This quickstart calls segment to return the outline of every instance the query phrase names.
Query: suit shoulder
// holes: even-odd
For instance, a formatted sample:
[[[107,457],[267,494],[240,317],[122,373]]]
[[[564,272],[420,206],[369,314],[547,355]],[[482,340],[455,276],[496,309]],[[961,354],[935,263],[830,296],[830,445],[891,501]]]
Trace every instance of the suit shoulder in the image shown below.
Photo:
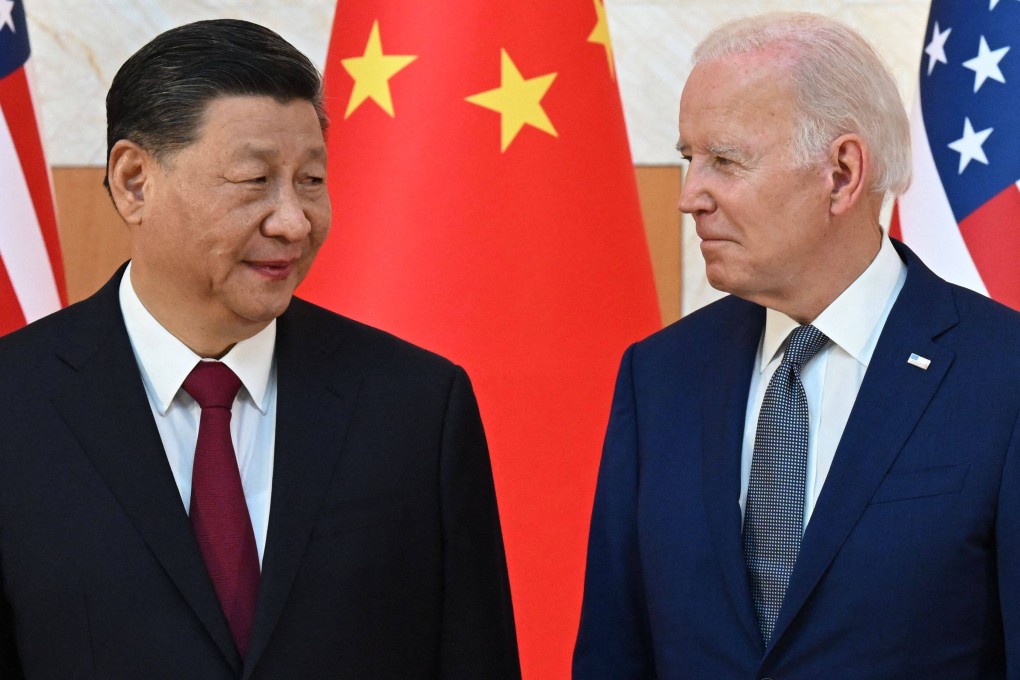
[[[74,341],[81,323],[88,320],[88,301],[82,301],[52,313],[0,338],[0,366],[16,365],[22,367],[40,357],[52,354],[56,348]]]
[[[119,286],[126,264],[121,266],[101,288],[90,296],[39,319],[12,333],[0,338],[0,371],[5,372],[12,369],[25,372],[30,364],[44,357],[50,357],[55,354],[77,356],[95,343],[107,338],[112,329],[123,326],[119,303]]]
[[[955,284],[948,284],[961,316],[961,321],[978,321],[995,325],[1000,327],[1004,330],[1020,333],[1020,312],[1009,307],[986,296]]]
[[[1020,312],[976,292],[953,284],[949,284],[959,316],[959,324],[948,333],[958,347],[971,347],[988,357],[994,357],[1002,369],[1011,364],[1016,371],[1020,371],[1020,354],[1017,350],[1020,345]]]
[[[974,356],[983,364],[995,363],[1001,376],[1008,377],[1017,375],[1020,370],[1020,313],[979,293],[947,281],[933,271],[907,246],[896,240],[892,243],[907,266],[907,279],[892,314],[900,313],[915,323],[930,321],[937,326],[935,339],[961,356]]]
[[[294,298],[286,314],[281,319],[282,329],[291,324],[301,327],[301,332],[314,334],[308,340],[315,342],[342,339],[342,351],[354,353],[369,366],[382,362],[397,369],[412,368],[417,372],[425,371],[446,374],[459,369],[452,361],[434,352],[430,351],[385,331],[334,312],[299,298]],[[318,333],[319,340],[314,339]]]
[[[764,308],[735,296],[729,295],[693,312],[633,345],[633,351],[639,355],[657,355],[664,352],[672,353],[702,350],[726,336],[737,324],[756,323],[763,323]]]

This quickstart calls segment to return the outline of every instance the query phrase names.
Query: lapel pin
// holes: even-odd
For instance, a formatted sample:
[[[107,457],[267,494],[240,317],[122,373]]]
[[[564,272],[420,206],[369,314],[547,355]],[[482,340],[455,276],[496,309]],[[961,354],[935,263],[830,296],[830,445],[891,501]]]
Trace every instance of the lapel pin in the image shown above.
[[[908,359],[908,364],[912,365],[919,368],[923,370],[927,370],[931,363],[930,359],[920,356],[916,353],[912,353]]]

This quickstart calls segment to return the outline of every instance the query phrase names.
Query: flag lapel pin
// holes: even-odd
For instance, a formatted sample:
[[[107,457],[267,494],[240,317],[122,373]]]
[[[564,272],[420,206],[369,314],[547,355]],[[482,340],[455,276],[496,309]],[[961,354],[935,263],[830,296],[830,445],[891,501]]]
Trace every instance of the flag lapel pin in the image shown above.
[[[931,363],[930,359],[920,356],[916,353],[912,353],[908,359],[908,364],[912,365],[919,368],[923,370],[927,370]]]

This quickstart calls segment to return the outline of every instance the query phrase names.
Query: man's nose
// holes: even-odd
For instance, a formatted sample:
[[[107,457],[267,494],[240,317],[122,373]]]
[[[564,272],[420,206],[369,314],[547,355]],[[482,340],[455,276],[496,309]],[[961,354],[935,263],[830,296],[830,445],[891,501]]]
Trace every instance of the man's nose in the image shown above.
[[[311,224],[305,211],[305,206],[299,193],[292,187],[283,187],[279,191],[275,205],[270,215],[264,220],[263,227],[264,234],[269,237],[278,237],[290,241],[296,241],[305,238],[311,230]]]
[[[694,214],[711,210],[715,204],[703,180],[701,171],[697,170],[693,162],[688,164],[682,179],[678,208],[680,212],[687,214]]]

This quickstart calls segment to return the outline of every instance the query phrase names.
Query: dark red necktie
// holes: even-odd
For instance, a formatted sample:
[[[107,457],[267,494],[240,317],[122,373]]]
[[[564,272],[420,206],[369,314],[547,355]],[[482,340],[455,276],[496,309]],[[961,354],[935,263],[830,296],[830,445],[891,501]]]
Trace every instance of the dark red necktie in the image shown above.
[[[189,515],[196,540],[240,654],[245,656],[251,631],[259,585],[260,568],[253,530],[245,499],[230,433],[231,406],[242,382],[224,363],[201,361],[183,382],[183,387],[202,407],[195,454]]]

